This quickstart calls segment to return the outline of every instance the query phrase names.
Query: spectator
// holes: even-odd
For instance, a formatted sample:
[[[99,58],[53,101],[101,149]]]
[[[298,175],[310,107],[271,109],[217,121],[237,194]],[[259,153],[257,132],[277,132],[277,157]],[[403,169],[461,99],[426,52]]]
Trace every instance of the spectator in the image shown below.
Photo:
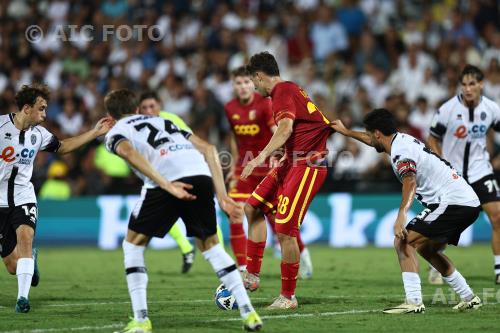
[[[312,25],[311,34],[311,39],[313,43],[313,52],[315,61],[324,62],[328,57],[337,52],[344,50],[348,48],[348,39],[344,28],[338,21],[333,18],[334,15],[331,8],[326,5],[320,5],[316,12],[316,19]]]

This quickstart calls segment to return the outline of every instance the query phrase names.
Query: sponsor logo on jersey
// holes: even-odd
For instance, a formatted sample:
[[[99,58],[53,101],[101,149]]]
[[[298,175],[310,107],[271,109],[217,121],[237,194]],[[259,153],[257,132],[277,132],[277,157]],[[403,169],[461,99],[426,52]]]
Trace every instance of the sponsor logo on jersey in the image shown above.
[[[177,144],[173,145],[170,145],[168,148],[169,151],[172,152],[173,152],[186,149],[194,149],[194,146],[191,144]]]
[[[233,114],[232,117],[232,119],[237,120],[241,119],[239,118],[241,117],[237,114]]]
[[[12,137],[11,133],[7,133],[9,132],[5,133],[5,139],[7,140],[11,140],[12,138]]]
[[[0,159],[2,159],[6,162],[11,162],[15,160],[15,152],[14,147],[10,146],[5,147],[0,154]]]
[[[256,110],[250,110],[249,113],[249,120],[255,120],[256,118]]]
[[[234,126],[234,130],[237,135],[248,135],[253,136],[257,135],[260,131],[260,129],[259,125],[255,124],[251,124],[247,125],[238,125]]]
[[[27,165],[31,164],[33,156],[35,155],[35,150],[25,148],[21,150],[21,153],[17,154],[16,155],[14,147],[10,146],[4,148],[0,154],[0,160],[4,159],[4,161],[9,163],[15,161],[17,156],[21,158],[18,161],[19,164],[27,164]]]
[[[473,138],[480,138],[484,137],[487,131],[487,129],[486,125],[481,125],[475,124],[477,125],[473,125],[469,130],[465,125],[459,125],[455,131],[454,136],[460,139],[464,139],[465,138],[469,135]]]
[[[30,165],[32,163],[32,159],[35,154],[35,150],[31,149],[32,150],[25,148],[21,151],[20,155],[21,157],[18,162],[20,164]],[[17,154],[16,156],[18,156]]]

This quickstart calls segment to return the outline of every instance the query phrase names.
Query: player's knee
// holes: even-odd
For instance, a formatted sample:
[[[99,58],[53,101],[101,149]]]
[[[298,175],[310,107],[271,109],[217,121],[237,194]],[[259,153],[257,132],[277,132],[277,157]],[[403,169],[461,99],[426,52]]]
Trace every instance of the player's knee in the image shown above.
[[[489,217],[493,230],[498,231],[500,231],[500,210],[497,210],[489,216]]]
[[[202,252],[204,252],[219,244],[219,242],[217,234],[213,234],[215,235],[210,236],[207,238],[202,240],[197,238],[196,242],[198,249]]]
[[[291,242],[296,242],[296,238],[290,235],[278,232],[276,233],[277,237],[280,242],[280,243]]]
[[[34,231],[32,227],[25,225],[20,225],[16,231],[18,244],[22,246],[31,245],[34,235]]]
[[[254,222],[259,214],[259,210],[251,205],[247,203],[246,203],[244,207],[244,211],[246,216],[247,216],[247,219],[249,222],[250,223]]]

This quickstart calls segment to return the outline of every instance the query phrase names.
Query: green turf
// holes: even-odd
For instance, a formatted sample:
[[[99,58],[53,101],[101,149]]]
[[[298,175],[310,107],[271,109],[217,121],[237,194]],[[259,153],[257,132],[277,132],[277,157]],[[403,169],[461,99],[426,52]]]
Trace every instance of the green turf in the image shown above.
[[[366,248],[362,249],[337,249],[320,246],[310,247],[315,269],[313,279],[298,282],[297,296],[300,304],[296,312],[274,313],[263,309],[279,292],[279,260],[273,258],[272,252],[266,252],[260,290],[251,294],[254,304],[264,319],[264,332],[401,332],[486,331],[498,331],[500,306],[500,289],[493,284],[491,251],[487,244],[466,248],[453,248],[446,251],[478,294],[491,293],[488,304],[479,310],[467,313],[454,313],[449,304],[432,304],[433,295],[451,297],[447,286],[440,293],[426,282],[426,272],[422,268],[423,291],[427,312],[422,315],[384,315],[379,311],[389,305],[398,305],[403,299],[401,276],[395,255],[391,249]],[[30,296],[32,311],[28,314],[15,314],[14,309],[17,286],[16,278],[5,271],[0,275],[0,332],[111,332],[126,323],[131,312],[122,265],[122,251],[102,251],[86,248],[40,248],[41,283],[37,288],[32,288]],[[149,288],[150,314],[155,332],[229,332],[242,330],[238,311],[220,311],[212,301],[213,293],[219,283],[211,269],[198,252],[194,267],[188,275],[180,275],[181,257],[177,250],[159,251],[147,251],[146,260],[149,272]]]

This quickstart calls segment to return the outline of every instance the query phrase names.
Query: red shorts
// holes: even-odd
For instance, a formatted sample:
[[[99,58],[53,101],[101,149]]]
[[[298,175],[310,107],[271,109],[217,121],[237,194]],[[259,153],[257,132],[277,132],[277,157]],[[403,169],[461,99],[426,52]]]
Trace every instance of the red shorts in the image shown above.
[[[275,226],[276,232],[292,236],[297,237],[302,221],[307,210],[314,197],[325,181],[327,174],[327,169],[323,166],[313,166],[301,165],[293,166],[286,164],[272,170],[263,180],[258,186],[247,201],[247,203],[261,210],[266,213],[274,209],[276,210]]]
[[[265,175],[251,175],[245,179],[241,179],[239,175],[236,177],[237,181],[236,184],[230,189],[228,194],[230,198],[237,202],[246,202],[250,197],[252,193],[259,184],[265,177]]]

